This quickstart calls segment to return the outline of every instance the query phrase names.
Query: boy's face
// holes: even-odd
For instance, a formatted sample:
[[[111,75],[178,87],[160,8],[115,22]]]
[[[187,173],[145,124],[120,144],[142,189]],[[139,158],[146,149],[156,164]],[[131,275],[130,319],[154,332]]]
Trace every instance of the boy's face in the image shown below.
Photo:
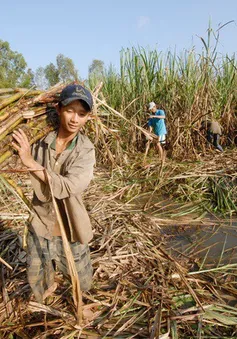
[[[152,107],[149,111],[151,112],[149,113],[155,113],[157,110],[156,106]]]
[[[79,100],[76,100],[65,106],[60,107],[62,108],[58,108],[58,112],[60,119],[60,129],[61,129],[68,134],[75,134],[84,126],[87,121],[89,117],[90,112],[86,111]]]

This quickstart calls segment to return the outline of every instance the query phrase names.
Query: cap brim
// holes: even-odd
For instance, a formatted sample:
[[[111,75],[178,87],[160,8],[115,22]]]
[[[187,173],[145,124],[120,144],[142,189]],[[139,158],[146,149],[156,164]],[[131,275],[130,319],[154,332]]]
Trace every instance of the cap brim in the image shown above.
[[[92,109],[92,107],[90,103],[84,99],[78,98],[79,97],[75,97],[71,98],[68,98],[62,101],[61,102],[63,106],[66,106],[72,102],[77,100],[81,100],[85,102],[88,106],[91,111]]]

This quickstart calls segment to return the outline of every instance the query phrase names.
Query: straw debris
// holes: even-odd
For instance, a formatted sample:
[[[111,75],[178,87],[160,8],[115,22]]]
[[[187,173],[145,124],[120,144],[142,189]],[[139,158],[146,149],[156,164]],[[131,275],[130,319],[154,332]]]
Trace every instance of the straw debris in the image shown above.
[[[156,159],[152,149],[145,164],[141,161],[143,153],[138,151],[129,155],[123,147],[123,132],[119,128],[120,124],[127,123],[129,133],[136,131],[150,138],[155,138],[134,121],[130,122],[125,115],[108,105],[101,91],[101,83],[93,91],[96,103],[91,122],[86,131],[96,145],[98,163],[94,180],[84,197],[94,227],[94,239],[90,245],[94,270],[94,282],[92,290],[81,295],[83,303],[79,305],[83,320],[79,325],[70,283],[66,281],[59,272],[56,277],[59,286],[43,305],[36,303],[26,279],[26,254],[22,240],[24,231],[31,208],[29,202],[32,192],[27,172],[21,166],[10,145],[12,132],[17,125],[24,129],[33,143],[55,126],[54,103],[63,85],[59,84],[49,91],[39,94],[30,92],[16,93],[12,90],[0,91],[0,95],[11,95],[0,100],[3,105],[0,114],[2,135],[0,153],[0,202],[1,227],[0,240],[1,292],[0,301],[0,338],[155,338],[236,337],[237,314],[235,306],[237,298],[235,262],[224,262],[230,251],[225,241],[217,264],[209,264],[208,259],[212,246],[204,246],[204,238],[191,242],[182,250],[171,242],[178,233],[188,230],[192,233],[201,228],[210,229],[213,235],[224,224],[223,215],[233,220],[236,213],[236,150],[220,154],[209,153],[204,159],[197,151],[197,161],[179,162],[169,159],[163,165]],[[168,231],[173,228],[177,230],[175,234]],[[114,117],[108,122],[108,115]],[[48,125],[49,117],[52,124]]]

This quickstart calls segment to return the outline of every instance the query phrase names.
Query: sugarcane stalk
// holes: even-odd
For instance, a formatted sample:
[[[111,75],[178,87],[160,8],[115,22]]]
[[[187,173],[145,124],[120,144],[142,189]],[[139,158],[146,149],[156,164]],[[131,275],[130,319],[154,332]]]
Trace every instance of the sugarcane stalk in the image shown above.
[[[8,93],[12,93],[16,91],[15,90],[11,88],[0,88],[0,95]]]
[[[32,90],[28,88],[19,87],[17,88],[0,88],[0,95],[8,93],[14,93],[25,92],[32,91]]]
[[[44,113],[46,113],[46,105],[41,105],[40,107],[34,106],[31,107],[28,103],[24,103],[23,106],[21,103],[20,108],[17,104],[17,107],[14,107],[9,110],[9,108],[7,108],[1,111],[2,115],[0,115],[0,124],[3,120],[4,121],[9,118],[9,116],[16,114],[20,110],[24,110],[24,107],[33,108],[31,109],[35,111],[35,116],[40,115]],[[40,114],[37,114],[38,113]]]
[[[31,205],[30,201],[26,198],[22,190],[17,184],[15,181],[10,178],[9,177],[9,176],[5,174],[1,174],[0,176],[0,180],[3,181],[4,185],[7,186],[8,186],[9,190],[15,195],[22,201],[29,212],[31,213]]]
[[[14,149],[10,150],[8,150],[0,156],[0,168],[3,168],[7,164],[9,159],[14,153]],[[40,139],[50,131],[54,129],[52,128],[53,127],[49,128],[45,131],[43,131],[36,136],[32,139],[30,140],[30,144],[32,144],[39,140]]]
[[[12,94],[8,94],[4,95],[0,95],[0,101],[2,101],[12,96]]]
[[[46,117],[45,116],[41,116],[41,117],[34,119],[29,120],[27,123],[22,123],[20,127],[21,128],[24,130],[26,130],[26,133],[32,129],[30,128],[41,128],[42,123],[44,126],[46,119]],[[7,137],[3,138],[5,139],[1,141],[1,150],[3,146],[3,145],[7,144],[11,141],[10,136],[10,134],[8,134]],[[11,125],[9,128],[10,129]],[[3,131],[4,133],[4,130]]]
[[[13,270],[12,266],[9,265],[5,260],[0,257],[0,262],[6,266],[10,269]]]
[[[65,86],[65,84],[61,83],[59,83],[49,89],[48,91],[43,93],[41,91],[41,94],[34,98],[33,97],[32,103],[37,103],[44,102],[44,103],[48,102],[52,102],[55,95],[61,91]]]
[[[0,156],[0,167],[2,163],[3,165],[5,161],[6,160],[10,157],[12,156],[14,151],[13,150],[9,150],[7,151],[3,154]]]
[[[38,119],[35,121],[33,121],[26,126],[24,125],[20,127],[24,130],[25,130],[26,134],[30,134],[27,132],[31,131],[31,136],[28,135],[30,144],[34,143],[52,130],[53,130],[53,127],[48,125],[46,121],[45,116],[42,120],[42,118]],[[10,146],[11,144],[10,140],[6,140],[5,145],[7,146],[3,147],[3,152],[0,156],[0,168],[2,168],[6,165],[8,160],[14,153],[14,149]]]
[[[22,115],[22,113],[17,113],[2,126],[0,128],[0,141],[4,139],[8,133],[9,134],[17,125],[19,125],[22,120],[24,119]]]
[[[0,110],[4,108],[12,103],[16,101],[22,97],[22,93],[17,93],[13,95],[9,98],[7,98],[0,103]],[[0,114],[1,116],[1,111]]]
[[[9,107],[4,108],[6,109],[1,110],[0,115],[0,122],[3,121],[4,121],[11,115],[17,113],[19,109],[18,107],[14,107],[10,109],[9,108]]]
[[[20,99],[24,97],[27,97],[39,95],[43,92],[38,90],[33,91],[27,90],[22,90],[24,91],[19,91],[19,92],[13,95],[9,98],[7,98],[0,103],[0,110],[1,110],[7,106]],[[2,112],[0,112],[0,117],[2,114]]]
[[[73,298],[74,302],[77,312],[77,323],[80,327],[82,324],[83,317],[82,308],[82,294],[81,292],[79,276],[78,276],[74,259],[66,234],[62,218],[57,204],[54,196],[50,178],[45,168],[44,172],[47,179],[51,194],[52,200],[56,215],[60,228],[60,232],[61,232],[64,250],[68,264],[68,267],[71,279],[72,285]]]

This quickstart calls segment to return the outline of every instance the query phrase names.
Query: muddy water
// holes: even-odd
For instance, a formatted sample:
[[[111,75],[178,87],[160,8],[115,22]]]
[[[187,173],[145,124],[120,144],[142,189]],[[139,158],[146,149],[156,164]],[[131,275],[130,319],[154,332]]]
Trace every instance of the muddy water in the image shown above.
[[[175,216],[171,218],[168,226],[157,221],[161,232],[164,237],[164,244],[167,250],[169,250],[175,256],[183,255],[184,257],[189,258],[193,261],[198,263],[198,265],[212,266],[237,263],[237,217],[230,219],[220,219],[211,214],[207,214],[200,221],[196,223],[199,218],[199,214],[191,213],[180,219],[175,220]],[[145,194],[142,198],[140,195],[138,199],[133,199],[132,209],[139,211],[141,209],[150,217],[154,218],[155,221],[157,217],[162,219],[162,212],[165,211],[164,219],[170,218],[166,215],[172,215],[176,210],[180,210],[180,203],[172,202],[169,197],[167,197],[161,200],[159,196],[156,202],[154,196],[152,199],[152,203],[147,207],[149,200]],[[193,220],[195,223],[194,227]]]
[[[194,260],[200,264],[220,265],[232,263],[237,263],[237,220],[214,223],[213,226],[192,226],[180,228],[181,227],[170,227],[162,230],[166,233],[167,247],[174,255],[180,253]]]

